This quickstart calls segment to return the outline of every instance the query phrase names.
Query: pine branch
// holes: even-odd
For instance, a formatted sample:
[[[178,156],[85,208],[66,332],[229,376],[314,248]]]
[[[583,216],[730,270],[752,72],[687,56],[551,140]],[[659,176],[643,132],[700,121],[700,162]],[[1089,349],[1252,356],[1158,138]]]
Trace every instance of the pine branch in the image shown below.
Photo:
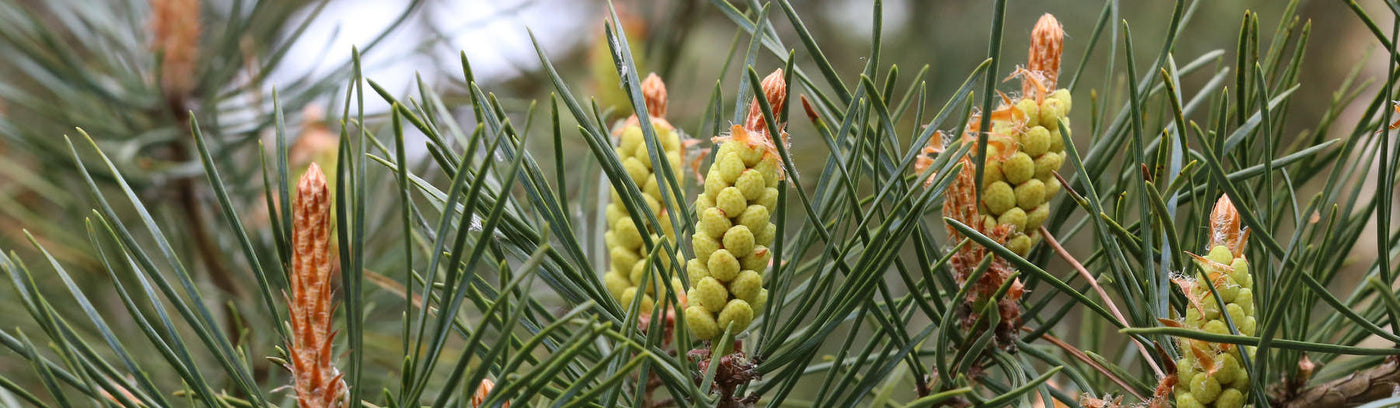
[[[1385,359],[1382,364],[1349,374],[1345,377],[1307,388],[1293,395],[1276,397],[1272,404],[1284,408],[1321,408],[1354,406],[1377,400],[1394,397],[1400,394],[1400,358],[1392,356]]]

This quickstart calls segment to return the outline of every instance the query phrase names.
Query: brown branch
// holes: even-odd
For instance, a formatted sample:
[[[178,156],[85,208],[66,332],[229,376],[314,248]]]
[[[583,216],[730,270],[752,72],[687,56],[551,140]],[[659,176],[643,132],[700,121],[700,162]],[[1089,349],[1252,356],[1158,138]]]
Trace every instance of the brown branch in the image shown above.
[[[237,300],[241,298],[241,289],[229,270],[222,263],[223,253],[214,239],[208,225],[194,176],[182,176],[175,179],[173,187],[177,196],[177,203],[186,220],[188,231],[192,238],[192,243],[212,284],[226,297],[223,326],[229,341],[236,345],[240,343],[240,325],[238,319]],[[191,113],[186,106],[186,98],[179,96],[171,96],[167,98],[168,106],[175,119],[176,126],[182,128],[181,137],[169,145],[172,160],[177,163],[183,163],[192,159],[190,152],[193,148],[190,143],[194,137],[191,127]],[[265,361],[254,362],[253,371],[256,380],[260,381],[266,378],[270,369]]]
[[[220,261],[222,254],[206,225],[206,218],[195,187],[189,178],[182,178],[177,184],[180,205],[188,220],[195,247],[207,270],[212,283],[219,289],[233,298],[238,298],[241,294],[241,289],[232,278],[230,273]]]
[[[1273,405],[1288,408],[1348,407],[1393,396],[1400,392],[1400,359],[1392,356],[1379,365],[1366,370],[1359,371],[1342,378],[1306,389],[1294,396],[1274,401]]]
[[[170,156],[174,163],[184,163],[191,160],[193,134],[189,128],[192,124],[188,103],[196,94],[196,68],[199,56],[199,43],[202,32],[200,1],[194,0],[150,0],[150,12],[147,23],[152,35],[151,50],[160,63],[158,82],[168,110],[172,115],[180,137],[169,144]],[[209,230],[195,183],[195,176],[180,176],[175,179],[173,185],[181,211],[186,218],[196,251],[206,267],[213,284],[236,301],[241,292],[236,282],[221,262],[222,254]],[[229,302],[224,324],[230,341],[237,343],[239,336],[235,305]]]
[[[222,254],[209,229],[199,197],[194,177],[179,177],[175,182],[179,204],[186,218],[196,251],[206,267],[212,283],[223,292],[236,299],[240,297],[241,290],[229,271],[221,262]],[[189,140],[182,138],[172,145],[172,158],[176,163],[191,160]],[[190,112],[184,109],[182,101],[170,100],[170,105],[179,126],[188,126],[190,122]],[[228,325],[230,337],[236,335],[231,331],[236,327],[231,320]],[[190,139],[194,138],[192,133],[184,133]]]

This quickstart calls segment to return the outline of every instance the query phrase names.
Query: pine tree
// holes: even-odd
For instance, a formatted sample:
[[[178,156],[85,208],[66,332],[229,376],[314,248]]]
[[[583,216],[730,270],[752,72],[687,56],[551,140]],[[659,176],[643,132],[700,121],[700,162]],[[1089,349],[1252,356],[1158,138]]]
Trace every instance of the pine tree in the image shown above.
[[[828,39],[829,23],[803,4],[711,1],[706,12],[666,1],[635,9],[626,25],[613,7],[584,59],[535,48],[541,71],[523,74],[549,94],[478,81],[462,53],[462,87],[423,86],[399,95],[364,76],[360,54],[413,45],[374,42],[333,73],[272,87],[265,78],[296,40],[300,2],[159,0],[72,5],[0,0],[0,136],[0,213],[5,317],[0,318],[0,405],[138,407],[874,406],[1319,407],[1395,404],[1400,372],[1394,186],[1400,178],[1395,68],[1378,78],[1346,76],[1327,105],[1295,103],[1318,51],[1299,1],[1264,6],[1280,18],[1273,30],[1261,29],[1260,14],[1223,3],[1175,1],[1169,15],[1142,17],[1106,0],[1095,17],[1000,0],[969,7],[990,14],[974,61],[940,57],[910,75],[895,63],[923,55],[885,31],[885,3],[874,1],[868,50]],[[1396,65],[1395,32],[1377,24],[1381,8],[1348,3],[1346,10]],[[1227,30],[1235,49],[1198,52],[1220,31],[1219,15],[1244,16]],[[728,52],[685,37],[718,27],[735,32]],[[425,4],[414,2],[391,20],[392,32]],[[646,53],[651,74],[641,78],[636,53]],[[934,78],[951,73],[962,81],[945,88]],[[1030,41],[1024,64],[1010,45]],[[387,111],[365,110],[364,99],[384,101]]]

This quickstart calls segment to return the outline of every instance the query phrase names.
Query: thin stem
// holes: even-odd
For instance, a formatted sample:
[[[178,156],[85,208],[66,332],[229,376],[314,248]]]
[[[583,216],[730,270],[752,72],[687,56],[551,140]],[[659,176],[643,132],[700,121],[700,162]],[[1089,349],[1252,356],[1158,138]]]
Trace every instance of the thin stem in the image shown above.
[[[1059,256],[1072,266],[1088,283],[1105,303],[1109,310],[1124,327],[1131,327],[1130,323],[1126,320],[1114,302],[1081,263],[1068,253],[1045,227],[1041,225],[1040,232],[1045,238],[1047,244],[1051,246]],[[1144,359],[1158,377],[1163,377],[1166,375],[1157,364],[1146,347],[1136,339],[1132,339],[1134,344],[1142,355]]]
[[[1118,385],[1127,392],[1132,394],[1140,400],[1145,401],[1150,400],[1139,393],[1128,382],[1123,379],[1118,377],[1115,373],[1100,364],[1100,363],[1089,357],[1082,351],[1063,341],[1054,336],[1046,333],[1043,338],[1064,350],[1073,357],[1087,364]]]

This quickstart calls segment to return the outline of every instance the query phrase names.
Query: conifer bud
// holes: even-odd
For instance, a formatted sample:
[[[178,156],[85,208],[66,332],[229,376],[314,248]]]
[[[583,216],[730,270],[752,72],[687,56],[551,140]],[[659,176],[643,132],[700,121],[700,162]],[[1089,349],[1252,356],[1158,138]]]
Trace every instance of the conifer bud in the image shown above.
[[[663,253],[657,261],[651,263],[644,245],[643,234],[647,234],[653,242],[658,242],[663,235],[675,242],[674,232],[670,224],[669,213],[672,209],[666,208],[661,186],[656,182],[656,172],[661,170],[660,163],[651,161],[651,146],[646,140],[638,118],[634,114],[614,133],[617,137],[616,153],[633,182],[641,189],[644,202],[654,213],[660,225],[653,226],[637,225],[615,189],[610,193],[614,200],[606,206],[608,229],[604,237],[610,256],[610,266],[604,277],[604,283],[611,294],[625,307],[629,307],[639,294],[642,298],[640,311],[644,317],[649,317],[655,304],[666,295],[657,296],[654,289],[658,286],[684,299],[680,278],[672,278],[670,282],[658,282],[657,263],[670,264],[670,256]],[[683,144],[681,133],[662,117],[667,109],[667,94],[664,82],[653,72],[642,82],[642,90],[652,126],[661,148],[658,157],[665,157],[673,175],[680,181],[685,176],[682,170]]]
[[[288,346],[288,367],[293,376],[299,408],[333,408],[342,406],[347,395],[347,386],[333,361],[333,321],[334,309],[332,279],[330,194],[323,171],[313,162],[298,183],[293,211],[292,266],[289,285],[291,292],[288,302],[291,336]]]
[[[1061,25],[1053,15],[1046,13],[1039,18],[1032,31],[1028,59],[1027,69],[1041,77],[1042,84],[1044,89],[1055,89],[1060,67],[1063,41],[1065,33]],[[1032,83],[1023,83],[1023,94],[1030,94],[1034,91]]]
[[[764,92],[764,97],[769,104],[771,109],[775,114],[782,111],[785,103],[786,93],[786,85],[782,70],[780,68],[763,79],[761,85]],[[746,120],[745,128],[752,130],[761,130],[766,134],[766,129],[761,107],[755,98],[751,104]]]
[[[1222,196],[1217,202],[1210,216],[1211,238],[1209,252],[1204,256],[1194,255],[1199,271],[1193,279],[1182,278],[1177,280],[1188,300],[1183,326],[1217,334],[1230,334],[1226,316],[1241,335],[1253,336],[1257,327],[1252,291],[1253,286],[1248,262],[1242,254],[1248,236],[1240,230],[1239,214],[1227,197]],[[1178,343],[1182,357],[1177,361],[1178,375],[1183,381],[1175,387],[1177,408],[1240,408],[1248,401],[1250,379],[1242,364],[1241,350],[1250,351],[1245,347],[1181,338]],[[1226,305],[1223,311],[1212,293],[1212,287]]]
[[[472,408],[481,408],[494,387],[495,383],[489,379],[483,379],[472,396],[471,403]],[[509,408],[511,403],[507,402],[501,405],[504,408]]]
[[[665,117],[667,112],[668,104],[668,97],[664,82],[654,73],[650,73],[646,79],[641,83],[641,89],[649,115],[652,117]]]
[[[152,49],[160,54],[160,80],[163,91],[168,98],[183,97],[191,91],[194,85],[195,65],[199,55],[199,46],[201,31],[200,0],[150,0],[149,4],[152,12],[149,22],[153,35]]]
[[[706,191],[696,199],[696,209],[700,219],[691,241],[696,257],[686,263],[691,283],[686,319],[692,334],[701,341],[715,339],[731,327],[734,335],[746,330],[767,302],[768,291],[763,286],[763,278],[772,256],[769,248],[777,232],[770,216],[776,209],[777,186],[783,175],[775,143],[786,143],[786,134],[770,135],[755,97],[744,126],[734,126],[730,136],[714,138],[719,145],[718,153],[706,176]],[[781,68],[762,80],[764,96],[775,111],[782,108],[786,95],[786,86]]]

